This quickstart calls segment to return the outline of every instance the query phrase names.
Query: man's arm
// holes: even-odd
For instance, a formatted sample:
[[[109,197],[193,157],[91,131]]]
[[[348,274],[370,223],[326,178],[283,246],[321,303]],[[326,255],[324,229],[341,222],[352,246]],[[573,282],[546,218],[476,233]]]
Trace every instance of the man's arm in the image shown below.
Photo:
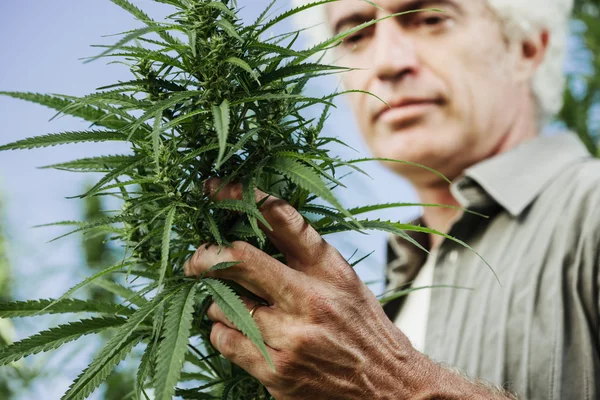
[[[271,369],[258,349],[225,316],[216,304],[211,305],[207,314],[214,322],[210,341],[224,356],[244,369],[263,383],[276,399],[513,399],[510,395],[481,383],[474,382],[457,373],[434,362],[412,347],[407,337],[388,319],[376,298],[342,256],[321,237],[291,205],[270,196],[261,207],[261,212],[274,230],[263,229],[285,257],[287,266],[245,242],[235,242],[232,247],[219,250],[217,246],[201,246],[185,267],[187,275],[200,275],[219,262],[236,260],[242,262],[223,270],[210,271],[207,275],[236,282],[267,301],[269,305],[256,308],[254,315],[275,366],[275,372]],[[228,184],[215,196],[217,200],[241,197],[241,186]],[[207,187],[213,194],[219,183],[213,180]],[[251,310],[256,304],[253,300],[243,299]],[[265,193],[257,193],[257,201],[265,197]]]

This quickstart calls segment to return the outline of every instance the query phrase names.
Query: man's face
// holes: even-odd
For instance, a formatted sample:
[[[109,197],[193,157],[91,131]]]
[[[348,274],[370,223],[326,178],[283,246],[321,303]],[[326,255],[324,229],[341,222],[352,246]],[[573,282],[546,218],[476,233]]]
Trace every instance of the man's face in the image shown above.
[[[388,107],[375,97],[356,93],[349,95],[350,104],[357,118],[360,129],[368,145],[375,156],[415,162],[434,168],[450,178],[456,177],[467,167],[493,154],[519,115],[520,106],[528,94],[528,85],[516,70],[519,49],[504,39],[501,25],[484,0],[461,1],[457,0],[430,1],[398,0],[380,0],[376,2],[383,10],[378,9],[363,1],[344,0],[327,5],[328,22],[337,33],[366,21],[402,11],[436,7],[445,11],[422,11],[387,19],[360,31],[345,40],[337,50],[338,64],[362,69],[344,73],[342,79],[346,89],[358,89],[371,92],[386,101],[392,108]],[[387,165],[416,182],[428,182],[434,175],[417,168],[395,163]]]

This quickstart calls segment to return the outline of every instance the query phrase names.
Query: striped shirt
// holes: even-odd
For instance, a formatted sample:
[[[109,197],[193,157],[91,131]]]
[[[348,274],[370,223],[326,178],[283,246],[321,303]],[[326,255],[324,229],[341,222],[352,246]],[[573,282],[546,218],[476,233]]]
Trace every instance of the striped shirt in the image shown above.
[[[451,187],[452,193],[464,208],[484,214],[487,218],[464,212],[451,228],[450,235],[467,243],[489,263],[491,269],[472,251],[450,240],[444,240],[438,250],[434,267],[433,286],[450,285],[454,288],[432,288],[428,313],[424,352],[434,360],[459,368],[468,375],[503,387],[524,399],[600,399],[600,161],[592,158],[574,134],[563,134],[552,136],[541,136],[469,168]],[[428,255],[409,242],[394,236],[388,242],[387,288],[404,287],[415,278]],[[383,307],[390,318],[395,319],[405,300],[401,298]],[[429,244],[427,234],[410,234],[426,248]]]

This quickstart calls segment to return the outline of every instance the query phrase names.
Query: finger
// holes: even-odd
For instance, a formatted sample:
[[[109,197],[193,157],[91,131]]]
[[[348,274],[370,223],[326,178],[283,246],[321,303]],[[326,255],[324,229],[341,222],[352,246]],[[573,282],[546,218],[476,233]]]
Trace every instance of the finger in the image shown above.
[[[245,242],[237,241],[232,243],[232,247],[223,247],[220,251],[218,246],[201,245],[195,253],[185,264],[184,271],[187,276],[199,276],[205,273],[209,276],[235,281],[251,292],[267,301],[271,305],[275,304],[286,309],[290,306],[290,294],[295,292],[300,278],[299,273],[281,263],[255,247]],[[207,272],[213,265],[229,261],[241,261],[229,268]]]
[[[213,325],[210,336],[210,340],[214,347],[226,358],[239,366],[260,381],[264,383],[271,378],[273,373],[270,368],[265,358],[258,348],[244,335],[237,330],[229,327],[222,323],[218,322]],[[267,350],[273,363],[278,354],[277,350],[267,347]]]
[[[259,202],[266,199],[259,209],[271,227],[272,231],[261,226],[271,241],[286,257],[291,267],[301,270],[314,265],[323,255],[327,250],[329,246],[323,239],[295,208],[285,201],[269,195],[257,189],[255,193],[255,200]],[[220,179],[212,179],[207,182],[207,190],[214,195],[214,200],[235,199],[242,199],[243,187],[238,183],[227,184],[220,188],[221,183]],[[291,259],[299,261],[296,263],[290,262]]]
[[[255,310],[252,317],[256,323],[266,344],[270,347],[278,350],[282,349],[287,340],[286,338],[283,319],[281,314],[271,307],[267,305],[259,305]],[[221,322],[230,328],[239,330],[227,317],[220,307],[214,302],[208,309],[206,313],[209,319],[215,322]],[[259,303],[250,299],[242,298],[246,306],[249,311]]]

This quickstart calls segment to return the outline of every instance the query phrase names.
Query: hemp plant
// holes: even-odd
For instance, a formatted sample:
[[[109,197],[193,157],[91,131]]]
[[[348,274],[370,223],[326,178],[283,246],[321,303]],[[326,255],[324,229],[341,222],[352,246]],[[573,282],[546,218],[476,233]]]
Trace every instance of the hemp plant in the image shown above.
[[[110,0],[144,23],[145,27],[124,33],[122,38],[91,59],[116,58],[130,69],[133,79],[98,88],[96,92],[83,97],[0,91],[4,95],[36,103],[90,122],[90,130],[47,134],[0,146],[0,150],[26,149],[85,142],[121,141],[129,145],[129,153],[78,159],[45,167],[67,171],[105,174],[87,192],[75,197],[112,196],[123,202],[122,210],[91,222],[62,221],[54,224],[75,227],[67,234],[108,232],[111,240],[124,245],[124,260],[85,279],[58,298],[0,303],[0,318],[87,312],[90,316],[43,331],[0,350],[0,366],[29,355],[58,348],[85,335],[110,331],[110,340],[66,391],[62,399],[86,399],[135,348],[143,350],[134,388],[122,397],[148,398],[147,390],[152,389],[154,398],[164,400],[177,396],[188,399],[252,399],[271,398],[262,384],[218,354],[209,341],[211,322],[204,313],[214,300],[234,325],[251,340],[271,363],[259,329],[238,295],[253,296],[233,283],[206,277],[186,278],[182,270],[185,262],[203,242],[225,247],[235,240],[244,240],[285,262],[281,254],[267,239],[262,229],[270,229],[253,194],[256,189],[290,202],[321,235],[345,231],[375,229],[394,233],[410,240],[406,230],[436,232],[423,227],[381,220],[357,219],[358,215],[374,210],[411,204],[383,204],[344,209],[331,190],[342,185],[339,174],[352,170],[362,172],[357,164],[371,159],[343,160],[329,153],[327,145],[340,139],[320,136],[334,97],[346,92],[315,98],[302,93],[309,79],[350,69],[317,61],[319,55],[340,43],[345,37],[378,21],[369,21],[302,51],[292,49],[300,30],[262,40],[263,34],[276,24],[308,8],[336,0],[323,0],[268,18],[274,0],[253,24],[242,24],[234,0],[154,0],[174,7],[166,22],[157,22],[126,0]],[[70,297],[81,287],[110,275],[122,278],[104,286],[123,301],[86,301]],[[211,177],[243,184],[242,200],[213,201],[202,186]],[[306,117],[308,107],[321,107],[314,118]],[[238,260],[213,266],[218,270],[235,264]]]

